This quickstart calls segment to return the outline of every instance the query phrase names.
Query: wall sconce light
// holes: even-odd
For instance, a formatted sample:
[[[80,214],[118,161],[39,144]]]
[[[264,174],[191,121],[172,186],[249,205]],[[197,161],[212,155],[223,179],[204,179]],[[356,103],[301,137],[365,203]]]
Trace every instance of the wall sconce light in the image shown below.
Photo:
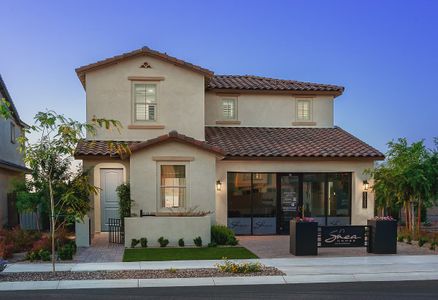
[[[220,180],[217,180],[216,183],[216,189],[217,191],[221,191],[221,186],[222,184]]]
[[[363,192],[362,207],[363,209],[367,209],[367,200],[368,192],[367,192],[369,188],[369,184],[367,180],[364,180],[363,183]]]
[[[368,191],[369,185],[368,181],[366,180],[364,180],[363,183],[363,189],[364,191]]]

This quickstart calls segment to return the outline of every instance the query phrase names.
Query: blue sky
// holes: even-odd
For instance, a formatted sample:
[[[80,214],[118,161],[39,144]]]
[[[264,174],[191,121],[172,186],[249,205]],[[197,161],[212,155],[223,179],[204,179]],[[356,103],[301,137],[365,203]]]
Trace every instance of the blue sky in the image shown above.
[[[429,0],[403,1],[339,1],[157,1],[12,1],[0,0],[1,17],[0,34],[0,72],[24,121],[31,123],[33,115],[40,110],[51,109],[79,120],[85,120],[85,93],[74,71],[76,67],[138,48],[145,45],[212,70],[217,74],[247,74],[343,85],[346,89],[345,93],[335,101],[335,123],[384,152],[389,140],[404,136],[411,140],[426,139],[428,145],[432,146],[432,138],[438,135],[438,1]]]

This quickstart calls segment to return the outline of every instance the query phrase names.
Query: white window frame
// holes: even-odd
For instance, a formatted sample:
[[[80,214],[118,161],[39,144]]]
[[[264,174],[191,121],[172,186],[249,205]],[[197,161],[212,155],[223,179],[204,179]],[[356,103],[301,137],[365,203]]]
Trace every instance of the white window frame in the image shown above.
[[[300,98],[296,99],[296,120],[298,121],[307,122],[311,122],[313,118],[313,103],[312,99],[298,99]],[[302,114],[301,116],[300,113],[300,103],[307,103],[308,105],[308,118],[303,118]]]
[[[157,163],[157,211],[166,212],[177,211],[175,212],[181,211],[185,211],[188,206],[189,208],[190,196],[190,163],[187,161],[161,161]],[[185,177],[186,181],[185,186],[185,200],[182,206],[175,207],[166,207],[162,205],[161,196],[161,188],[165,186],[161,186],[161,165],[180,165],[185,166]]]
[[[154,123],[158,121],[158,114],[159,92],[159,82],[153,81],[133,81],[132,84],[131,92],[132,96],[132,119],[133,123]],[[155,87],[155,102],[149,104],[145,102],[145,104],[144,102],[146,112],[148,110],[148,106],[152,106],[155,107],[154,112],[154,119],[144,119],[146,120],[137,119],[137,110],[136,93],[135,89],[136,85],[154,85]],[[138,104],[142,104],[144,103],[140,103]]]
[[[238,101],[237,97],[222,97],[221,100],[221,119],[227,121],[229,120],[232,121],[238,120]],[[225,115],[225,102],[227,102],[230,101],[233,103],[233,108],[234,112],[233,116],[229,116],[229,117]]]

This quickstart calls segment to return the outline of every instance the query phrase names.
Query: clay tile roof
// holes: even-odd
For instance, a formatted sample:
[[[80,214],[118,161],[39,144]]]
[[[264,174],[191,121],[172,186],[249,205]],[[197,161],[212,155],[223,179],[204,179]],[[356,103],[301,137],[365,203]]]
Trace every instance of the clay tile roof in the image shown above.
[[[165,142],[177,141],[183,143],[223,156],[223,150],[213,145],[207,144],[206,142],[195,139],[179,133],[176,131],[170,131],[168,134],[144,141],[117,141],[113,142],[96,140],[81,140],[76,147],[74,155],[75,157],[88,156],[109,156],[117,158],[121,156],[116,152],[117,145],[123,144],[128,145],[131,152],[134,152],[143,149]],[[113,146],[109,146],[111,142]]]
[[[163,60],[174,64],[175,65],[200,73],[208,77],[212,77],[213,72],[207,69],[193,64],[174,57],[167,54],[149,48],[145,46],[139,49],[119,55],[112,57],[90,64],[77,68],[76,72],[83,85],[85,86],[85,73],[92,70],[100,68],[106,66],[118,63],[120,61],[134,57],[141,56],[149,56]]]
[[[206,127],[206,141],[210,144],[221,148],[224,150],[226,158],[231,159],[248,158],[252,159],[273,157],[282,158],[370,158],[378,160],[384,159],[384,155],[380,152],[342,129],[338,127],[330,128],[275,128],[253,127]]]
[[[182,134],[180,134],[176,131],[170,131],[168,134],[160,136],[156,138],[148,140],[143,142],[130,145],[130,148],[132,152],[152,146],[163,142],[174,141],[180,142],[194,146],[201,149],[215,153],[219,155],[223,155],[224,154],[222,149],[213,145],[211,145],[203,141],[197,140]]]
[[[292,80],[287,80],[270,78],[250,75],[216,75],[209,79],[208,86],[209,89],[240,90],[254,90],[277,91],[290,91],[313,92],[332,92],[339,95],[344,91],[344,87],[334,85],[303,82]]]

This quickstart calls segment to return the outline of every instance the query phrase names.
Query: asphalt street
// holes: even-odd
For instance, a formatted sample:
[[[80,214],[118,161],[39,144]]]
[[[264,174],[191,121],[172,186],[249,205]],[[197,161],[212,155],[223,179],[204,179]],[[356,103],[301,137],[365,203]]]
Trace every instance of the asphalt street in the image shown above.
[[[191,287],[142,288],[116,289],[86,289],[68,290],[22,291],[0,292],[0,299],[42,299],[46,300],[55,299],[67,300],[72,299],[78,300],[99,299],[111,300],[120,299],[216,299],[340,299],[344,300],[353,299],[438,299],[438,281],[403,281],[399,282],[380,282],[301,284],[275,285],[225,286]]]

